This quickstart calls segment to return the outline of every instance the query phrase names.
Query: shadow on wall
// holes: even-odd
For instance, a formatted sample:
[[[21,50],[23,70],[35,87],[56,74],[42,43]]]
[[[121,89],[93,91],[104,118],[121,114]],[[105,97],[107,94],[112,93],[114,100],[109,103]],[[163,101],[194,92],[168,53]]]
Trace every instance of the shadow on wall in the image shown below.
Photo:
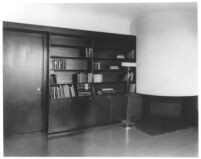
[[[136,35],[137,33],[137,20],[135,19],[136,20],[132,20],[130,24],[129,33],[132,35]]]

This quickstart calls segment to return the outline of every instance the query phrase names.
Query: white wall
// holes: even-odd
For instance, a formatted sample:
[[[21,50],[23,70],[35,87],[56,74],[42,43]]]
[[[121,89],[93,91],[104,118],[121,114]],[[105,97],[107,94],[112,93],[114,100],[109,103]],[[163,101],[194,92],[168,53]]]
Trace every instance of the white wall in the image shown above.
[[[3,15],[3,20],[8,21],[32,24],[52,26],[77,29],[126,34],[137,35],[137,92],[142,94],[163,95],[174,95],[178,96],[183,95],[197,95],[197,42],[196,13],[185,9],[187,7],[183,7],[183,11],[179,11],[178,4],[175,10],[169,10],[169,7],[175,8],[175,4],[165,4],[158,6],[155,4],[143,6],[142,5],[141,10],[145,10],[145,14],[140,12],[139,13],[139,19],[131,21],[131,19],[123,17],[114,14],[110,14],[92,9],[87,9],[81,5],[69,4],[11,4],[4,6]],[[131,12],[134,9],[130,9]]]
[[[97,31],[106,32],[125,34],[129,34],[129,30],[130,20],[118,16],[113,14],[104,14],[104,12],[96,12],[92,9],[87,9],[87,4],[32,4],[11,4],[4,6],[3,15],[3,20],[8,21],[24,23],[42,25],[61,27],[68,28]]]
[[[137,92],[144,94],[167,96],[179,96],[198,95],[198,65],[197,42],[197,17],[195,12],[185,11],[169,11],[158,11],[145,14],[138,18],[137,23]]]

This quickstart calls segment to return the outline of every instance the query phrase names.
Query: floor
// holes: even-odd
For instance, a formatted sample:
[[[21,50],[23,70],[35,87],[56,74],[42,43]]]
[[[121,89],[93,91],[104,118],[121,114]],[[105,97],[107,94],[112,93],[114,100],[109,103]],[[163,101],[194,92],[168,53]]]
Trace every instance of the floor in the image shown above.
[[[128,130],[122,127],[118,124],[113,124],[115,125],[111,125],[93,128],[78,132],[70,135],[64,134],[60,136],[54,136],[48,137],[43,133],[36,133],[20,135],[11,136],[4,140],[4,155],[7,156],[132,156],[139,157],[137,156],[145,157],[147,156],[152,157],[156,156],[161,157],[168,157],[172,156],[177,157],[196,157],[198,154],[198,131],[197,127],[192,127],[167,133],[161,135],[153,136],[149,135],[134,127]]]

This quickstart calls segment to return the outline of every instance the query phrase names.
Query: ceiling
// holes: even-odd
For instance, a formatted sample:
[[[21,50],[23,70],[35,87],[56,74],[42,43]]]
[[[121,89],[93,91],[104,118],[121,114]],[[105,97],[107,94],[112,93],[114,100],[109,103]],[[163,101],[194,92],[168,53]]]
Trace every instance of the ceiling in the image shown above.
[[[136,18],[138,16],[145,13],[149,12],[174,10],[179,11],[190,11],[197,12],[197,3],[194,3],[190,2],[188,3],[76,3],[62,4],[58,4],[64,9],[75,9],[84,10],[89,12],[92,14],[97,14],[97,13],[110,15],[114,16],[118,16],[119,18],[132,19],[132,20]]]

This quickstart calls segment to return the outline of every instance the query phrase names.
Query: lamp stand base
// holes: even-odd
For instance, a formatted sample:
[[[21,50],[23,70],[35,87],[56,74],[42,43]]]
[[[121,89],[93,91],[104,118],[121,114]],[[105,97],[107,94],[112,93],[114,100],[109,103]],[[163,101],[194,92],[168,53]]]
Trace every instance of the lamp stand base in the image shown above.
[[[123,120],[121,123],[122,126],[126,128],[130,128],[135,125],[134,124],[134,123],[131,122],[127,120]]]

